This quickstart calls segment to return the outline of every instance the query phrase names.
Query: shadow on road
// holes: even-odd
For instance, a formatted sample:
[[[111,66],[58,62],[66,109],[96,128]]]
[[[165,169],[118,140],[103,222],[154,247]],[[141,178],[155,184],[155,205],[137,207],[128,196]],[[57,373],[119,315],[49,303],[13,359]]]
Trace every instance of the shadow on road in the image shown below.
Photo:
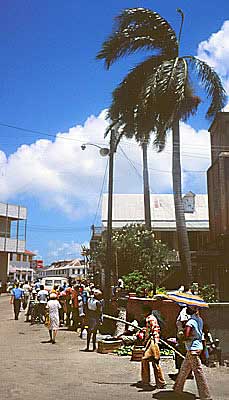
[[[181,394],[176,394],[174,391],[170,390],[168,391],[162,391],[158,392],[153,395],[153,399],[164,400],[192,400],[196,399],[196,396],[193,394],[188,392],[184,392]]]

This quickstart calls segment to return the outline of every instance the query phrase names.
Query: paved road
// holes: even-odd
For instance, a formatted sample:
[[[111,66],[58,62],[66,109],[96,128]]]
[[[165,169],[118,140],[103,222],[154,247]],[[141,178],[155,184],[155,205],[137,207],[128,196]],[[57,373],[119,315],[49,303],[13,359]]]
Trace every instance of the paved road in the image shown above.
[[[92,352],[88,353],[81,352],[85,347],[85,341],[80,339],[78,333],[60,330],[55,345],[41,342],[48,340],[48,331],[44,326],[25,323],[23,312],[20,314],[19,321],[15,321],[8,296],[2,295],[0,299],[0,352],[1,356],[0,371],[1,380],[0,387],[0,400],[42,400],[47,399],[64,400],[77,399],[86,400],[120,400],[124,399],[139,400],[158,399],[176,400],[171,390],[173,382],[167,377],[168,368],[163,361],[163,367],[165,371],[168,385],[165,391],[144,391],[136,387],[135,383],[140,379],[140,364],[136,362],[130,362],[128,357],[119,357],[112,354],[104,355]],[[215,369],[206,369],[214,400],[229,400],[229,368],[222,367]],[[195,399],[196,389],[194,381],[188,381],[185,388],[189,395],[184,396],[183,399]]]

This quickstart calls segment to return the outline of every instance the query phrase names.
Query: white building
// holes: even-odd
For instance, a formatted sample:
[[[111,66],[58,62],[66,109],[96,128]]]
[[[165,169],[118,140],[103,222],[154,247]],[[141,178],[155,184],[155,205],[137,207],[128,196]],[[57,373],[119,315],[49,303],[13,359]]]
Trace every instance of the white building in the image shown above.
[[[48,268],[42,270],[39,275],[40,278],[51,276],[60,276],[68,278],[71,277],[71,278],[76,280],[81,279],[79,280],[86,278],[88,274],[88,271],[89,267],[84,262],[84,260],[76,259],[72,259],[74,260],[63,260],[52,263],[52,265]]]
[[[186,223],[191,250],[195,251],[200,249],[208,242],[210,237],[209,230],[208,201],[208,194],[195,194],[189,191],[183,198]],[[151,224],[156,238],[165,242],[173,249],[178,249],[176,233],[176,221],[173,194],[150,194],[151,212]],[[112,224],[113,229],[120,229],[126,225],[135,224],[144,224],[144,199],[143,194],[113,194],[113,201]],[[108,195],[104,194],[102,204],[102,231],[105,231],[107,227],[108,203]]]
[[[13,205],[5,203],[0,203],[0,279],[4,284],[7,280],[7,276],[9,272],[9,268],[10,254],[13,253],[23,254],[25,252],[26,234],[27,208],[19,205]]]
[[[34,270],[32,266],[33,260],[33,256],[36,256],[36,254],[30,251],[26,250],[25,251],[24,253],[10,253],[9,267],[8,274],[8,278],[11,282],[16,280],[21,281],[33,281],[34,279]]]

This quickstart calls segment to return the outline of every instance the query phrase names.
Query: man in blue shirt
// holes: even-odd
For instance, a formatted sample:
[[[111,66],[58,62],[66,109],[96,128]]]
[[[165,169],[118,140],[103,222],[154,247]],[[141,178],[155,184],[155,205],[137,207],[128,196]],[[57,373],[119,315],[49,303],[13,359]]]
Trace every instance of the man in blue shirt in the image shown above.
[[[23,296],[23,290],[19,287],[19,283],[16,283],[15,287],[12,289],[11,296],[11,304],[15,305],[14,306],[15,321],[16,320],[18,320],[19,313],[20,311],[21,303]]]
[[[199,314],[199,308],[193,306],[191,307],[187,307],[187,312],[190,316],[186,324],[185,331],[185,344],[187,352],[174,386],[173,390],[178,394],[182,394],[184,386],[186,379],[191,371],[193,370],[196,381],[198,389],[199,395],[200,400],[212,400],[202,366],[200,356],[203,349],[202,336],[203,338],[203,321]]]

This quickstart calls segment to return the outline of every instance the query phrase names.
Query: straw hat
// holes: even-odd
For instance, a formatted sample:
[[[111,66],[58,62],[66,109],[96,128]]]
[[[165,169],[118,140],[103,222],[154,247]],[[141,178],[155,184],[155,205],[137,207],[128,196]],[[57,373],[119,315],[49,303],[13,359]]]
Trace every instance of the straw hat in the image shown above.
[[[57,294],[55,293],[51,293],[50,295],[50,299],[56,299],[57,298]]]

